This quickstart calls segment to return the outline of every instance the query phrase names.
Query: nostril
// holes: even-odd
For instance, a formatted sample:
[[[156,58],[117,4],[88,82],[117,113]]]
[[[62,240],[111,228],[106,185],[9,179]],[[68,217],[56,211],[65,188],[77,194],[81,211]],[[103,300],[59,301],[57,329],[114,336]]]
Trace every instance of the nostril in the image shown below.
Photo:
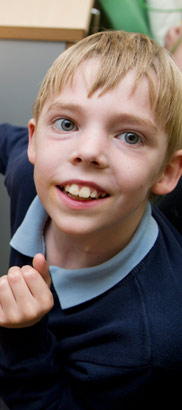
[[[77,163],[78,163],[82,162],[81,158],[77,157],[78,158],[75,158],[74,162]]]
[[[97,155],[90,151],[91,150],[86,150],[83,152],[76,152],[72,153],[70,160],[71,160],[72,164],[76,165],[81,164],[88,166],[91,166],[101,168],[105,168],[107,165],[107,160],[105,156],[99,154]]]
[[[73,160],[75,161],[73,162],[77,164],[81,162],[88,163],[94,165],[98,165],[98,162],[96,160],[84,159],[85,160],[81,159],[83,158],[77,157]]]
[[[92,164],[97,165],[98,165],[98,162],[94,160],[93,162],[92,160]]]

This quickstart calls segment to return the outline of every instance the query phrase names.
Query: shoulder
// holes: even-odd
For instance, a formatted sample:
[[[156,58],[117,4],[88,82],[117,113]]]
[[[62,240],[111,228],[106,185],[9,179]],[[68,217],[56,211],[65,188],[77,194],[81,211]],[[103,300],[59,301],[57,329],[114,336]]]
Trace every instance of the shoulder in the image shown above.
[[[179,181],[177,186],[174,191],[164,197],[161,201],[159,205],[159,208],[181,234],[182,234],[182,177]]]
[[[6,145],[6,149],[10,151],[10,150],[18,145],[22,145],[27,144],[28,138],[28,131],[27,127],[24,127],[14,126],[10,124],[6,123],[0,125],[0,145],[1,147]]]
[[[12,153],[15,155],[22,150],[23,147],[27,146],[28,138],[28,131],[26,127],[21,127],[13,126],[9,124],[1,124],[0,127],[0,171],[4,174],[6,173],[8,165],[9,165],[11,160],[12,160]]]
[[[27,210],[36,194],[36,192],[33,177],[33,165],[29,162],[27,154],[28,138],[28,129],[25,127],[15,127],[9,124],[0,125],[0,166],[1,170],[5,175],[5,184],[10,198],[11,216],[11,233],[13,234],[19,226],[23,219]]]
[[[167,207],[166,212],[165,213],[165,209],[162,205],[162,204],[157,207],[153,205],[152,206],[152,213],[154,218],[157,222],[158,223],[159,231],[162,235],[162,239],[170,243],[173,248],[178,245],[182,247],[182,236],[179,231],[179,227],[176,219],[175,222],[171,216],[172,214],[173,209],[181,209],[180,208],[179,204],[178,206],[177,204],[175,208],[175,201],[174,202],[174,208],[170,210],[170,206]],[[182,199],[182,194],[181,196],[181,201]],[[175,193],[175,197],[176,199],[176,195]],[[181,188],[182,190],[182,185]],[[167,211],[168,208],[168,213]],[[168,204],[169,205],[169,201]]]
[[[173,225],[166,217],[161,210],[154,206],[152,206],[152,212],[153,216],[157,223],[159,231],[157,239],[153,247],[150,252],[145,259],[145,263],[147,266],[147,270],[149,267],[152,271],[156,272],[156,279],[162,275],[164,281],[173,281],[173,277],[182,287],[182,272],[181,268],[182,264],[182,237],[177,230]]]
[[[182,323],[181,319],[182,315],[182,259],[182,237],[172,225],[158,209],[154,208],[153,213],[158,223],[159,229],[159,233],[157,241],[152,249],[143,261],[143,268],[137,274],[138,285],[141,291],[142,298],[145,311],[147,326],[149,333],[151,351],[151,355],[155,366],[172,368],[181,367],[182,347]]]

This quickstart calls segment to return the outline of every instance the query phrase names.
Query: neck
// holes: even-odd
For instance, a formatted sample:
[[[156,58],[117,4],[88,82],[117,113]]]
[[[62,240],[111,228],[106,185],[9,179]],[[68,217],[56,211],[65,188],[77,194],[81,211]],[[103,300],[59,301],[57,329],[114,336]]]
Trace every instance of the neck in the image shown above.
[[[59,266],[65,269],[77,269],[95,266],[103,263],[113,257],[123,249],[130,242],[141,220],[142,214],[137,223],[136,222],[128,229],[125,225],[119,232],[112,227],[111,231],[109,232],[102,231],[95,234],[81,235],[71,235],[63,232],[58,229],[52,220],[49,220],[46,227],[45,234],[46,258],[49,264]]]

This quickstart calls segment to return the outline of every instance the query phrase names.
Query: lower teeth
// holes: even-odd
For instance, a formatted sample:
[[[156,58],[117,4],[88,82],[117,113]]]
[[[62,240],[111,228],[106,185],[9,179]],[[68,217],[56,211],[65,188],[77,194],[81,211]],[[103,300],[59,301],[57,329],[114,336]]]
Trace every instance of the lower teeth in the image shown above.
[[[73,195],[68,192],[64,191],[64,193],[68,196],[73,199],[80,200],[81,201],[82,200],[83,201],[96,200],[96,198],[90,198],[92,197],[87,198],[76,196]]]

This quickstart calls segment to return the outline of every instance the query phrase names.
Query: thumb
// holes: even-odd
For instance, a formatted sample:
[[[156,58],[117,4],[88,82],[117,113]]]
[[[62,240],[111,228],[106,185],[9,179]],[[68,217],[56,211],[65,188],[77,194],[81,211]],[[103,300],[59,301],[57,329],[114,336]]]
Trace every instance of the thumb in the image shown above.
[[[43,254],[39,253],[35,255],[33,259],[33,268],[38,271],[47,284],[50,289],[51,282],[51,278],[49,270],[49,265],[45,258]]]

